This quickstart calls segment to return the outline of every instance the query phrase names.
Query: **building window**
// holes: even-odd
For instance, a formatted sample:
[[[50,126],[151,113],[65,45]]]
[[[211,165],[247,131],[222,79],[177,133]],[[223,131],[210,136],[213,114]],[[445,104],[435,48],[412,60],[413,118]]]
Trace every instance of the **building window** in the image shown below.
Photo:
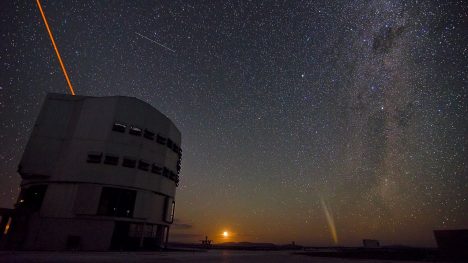
[[[131,126],[129,130],[129,134],[137,136],[141,136],[142,134],[142,129],[135,126]]]
[[[176,178],[177,176],[174,172],[170,171],[169,174],[171,180],[176,181]]]
[[[170,221],[172,224],[174,220],[175,210],[175,201],[173,200],[171,204],[171,212]]]
[[[166,138],[158,134],[157,137],[157,139],[156,139],[158,143],[164,145],[166,144],[166,140],[168,140]]]
[[[162,172],[162,168],[156,164],[152,164],[152,167],[151,172],[156,174],[160,174],[160,176]]]
[[[150,140],[154,140],[155,134],[155,133],[149,130],[145,129],[144,132],[144,136],[145,138]]]
[[[88,152],[87,161],[89,163],[100,163],[102,159],[103,154],[100,152]]]
[[[128,236],[134,238],[139,238],[141,237],[143,233],[144,227],[143,223],[132,223],[129,228],[129,232]]]
[[[179,174],[181,169],[181,159],[179,158],[177,162],[177,174]]]
[[[130,168],[135,168],[136,166],[136,160],[134,159],[128,158],[124,158],[123,161],[122,166]]]
[[[175,209],[175,202],[172,198],[168,197],[167,196],[165,202],[164,221],[168,223],[172,223],[174,219]]]
[[[113,165],[118,165],[119,159],[119,157],[115,155],[107,154],[106,155],[104,159],[104,163],[106,164]]]
[[[139,160],[138,167],[138,169],[145,171],[148,171],[149,169],[149,163],[143,160]]]
[[[170,139],[167,139],[167,143],[166,144],[168,148],[172,149],[173,143],[174,142]]]
[[[129,225],[129,232],[128,236],[134,238],[141,238],[142,236],[145,238],[156,238],[158,233],[158,225],[154,224],[133,223]]]
[[[169,177],[169,170],[165,167],[164,166],[162,175],[165,177]]]
[[[179,149],[178,145],[174,143],[172,149],[175,153],[178,153]]]
[[[25,208],[31,211],[35,212],[40,210],[47,189],[47,185],[34,185],[22,190],[20,194],[20,199],[17,205],[19,209],[20,208]]]
[[[136,197],[136,190],[118,189],[120,188],[103,187],[102,190],[97,214],[105,216],[126,217],[132,217],[134,209]]]
[[[113,125],[112,130],[115,131],[123,133],[125,133],[125,132],[127,125],[123,124],[124,123],[115,122]]]

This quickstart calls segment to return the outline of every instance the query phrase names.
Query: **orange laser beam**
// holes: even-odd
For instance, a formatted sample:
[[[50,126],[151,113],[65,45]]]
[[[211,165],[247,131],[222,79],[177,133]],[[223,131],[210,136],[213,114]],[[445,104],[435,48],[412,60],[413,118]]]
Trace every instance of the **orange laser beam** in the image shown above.
[[[45,15],[40,2],[39,0],[36,0],[36,2],[40,11],[41,14],[45,25],[49,35],[51,41],[55,51],[61,67],[69,87],[70,91],[72,95],[75,95],[75,93],[69,78],[63,62],[55,42],[51,31],[50,29]]]

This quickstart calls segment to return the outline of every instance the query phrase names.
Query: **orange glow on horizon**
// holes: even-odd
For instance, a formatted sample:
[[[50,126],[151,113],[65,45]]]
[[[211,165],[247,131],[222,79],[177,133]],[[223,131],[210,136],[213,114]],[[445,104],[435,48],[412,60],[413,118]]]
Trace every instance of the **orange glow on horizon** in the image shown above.
[[[69,87],[70,91],[72,95],[75,95],[75,93],[69,78],[63,62],[55,42],[51,31],[48,24],[45,14],[43,11],[41,4],[39,0],[36,0],[36,2],[42,17],[47,30],[53,46],[55,51],[61,67]]]

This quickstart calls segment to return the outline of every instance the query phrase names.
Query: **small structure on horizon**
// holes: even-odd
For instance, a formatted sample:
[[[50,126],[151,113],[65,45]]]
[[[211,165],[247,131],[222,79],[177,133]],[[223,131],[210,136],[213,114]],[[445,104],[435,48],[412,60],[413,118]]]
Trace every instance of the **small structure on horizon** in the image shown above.
[[[379,248],[380,246],[380,242],[378,240],[368,239],[363,239],[363,247],[366,248]]]
[[[159,249],[167,242],[170,226],[174,218],[176,188],[178,184],[181,158],[181,134],[172,121],[152,106],[136,98],[123,96],[101,97],[75,96],[60,94],[48,94],[37,119],[17,170],[22,177],[21,190],[14,211],[0,210],[2,218],[0,225],[3,233],[0,237],[2,248],[17,250],[110,250]]]
[[[209,240],[207,235],[206,237],[205,235],[205,240],[201,240],[202,244],[202,246],[206,248],[210,248],[212,245],[212,240]]]

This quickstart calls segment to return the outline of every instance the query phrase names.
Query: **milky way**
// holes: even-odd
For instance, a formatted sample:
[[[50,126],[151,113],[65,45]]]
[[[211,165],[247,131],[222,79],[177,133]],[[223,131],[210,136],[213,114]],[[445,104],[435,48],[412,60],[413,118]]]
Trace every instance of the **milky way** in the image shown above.
[[[376,238],[387,244],[434,245],[432,229],[468,228],[468,206],[467,141],[468,6],[462,1],[339,1],[192,1],[130,1],[105,3],[101,1],[43,1],[43,6],[77,95],[103,96],[116,95],[134,96],[151,104],[172,119],[182,132],[183,159],[180,185],[177,190],[176,223],[171,230],[173,240],[197,242],[207,235],[216,241],[240,241],[291,242],[314,245],[334,244],[335,235],[340,245],[359,245],[362,238]],[[16,200],[20,179],[16,168],[46,92],[67,93],[67,86],[34,1],[2,1],[1,5],[0,78],[0,205],[12,207]],[[139,36],[135,32],[169,48],[165,48]],[[229,239],[223,239],[221,231],[230,231]]]

